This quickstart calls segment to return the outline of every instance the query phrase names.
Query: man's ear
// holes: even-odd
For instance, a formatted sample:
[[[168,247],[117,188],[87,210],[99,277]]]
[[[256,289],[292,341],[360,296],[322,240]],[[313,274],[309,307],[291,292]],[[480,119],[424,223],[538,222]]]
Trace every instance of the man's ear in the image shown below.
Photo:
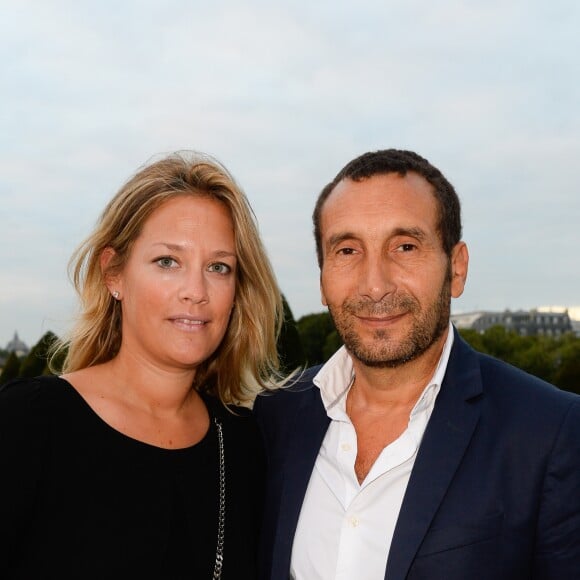
[[[322,284],[322,280],[320,276],[319,286],[320,284],[320,289],[321,301],[322,305],[326,307],[328,305],[323,288]]]
[[[102,252],[100,256],[100,267],[104,282],[109,291],[112,295],[116,292],[118,297],[120,295],[122,290],[121,285],[121,278],[117,273],[113,273],[110,267],[112,261],[116,255],[116,253],[114,249],[110,247],[106,247]]]
[[[452,251],[451,258],[451,294],[453,298],[457,298],[462,295],[465,287],[467,277],[469,257],[467,246],[462,240],[456,244]]]

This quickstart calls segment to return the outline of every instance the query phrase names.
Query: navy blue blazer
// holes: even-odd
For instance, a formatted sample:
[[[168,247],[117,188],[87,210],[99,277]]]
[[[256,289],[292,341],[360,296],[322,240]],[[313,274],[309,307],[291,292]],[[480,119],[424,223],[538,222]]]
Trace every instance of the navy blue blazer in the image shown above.
[[[503,362],[472,350],[456,333],[445,377],[421,444],[400,511],[386,567],[385,580],[508,580],[531,579],[580,580],[580,396],[560,390]],[[292,387],[257,397],[254,409],[264,437],[268,463],[265,513],[260,554],[260,580],[283,580],[288,578],[293,540],[301,507],[315,460],[329,423],[318,389],[311,382],[318,368],[309,369]]]

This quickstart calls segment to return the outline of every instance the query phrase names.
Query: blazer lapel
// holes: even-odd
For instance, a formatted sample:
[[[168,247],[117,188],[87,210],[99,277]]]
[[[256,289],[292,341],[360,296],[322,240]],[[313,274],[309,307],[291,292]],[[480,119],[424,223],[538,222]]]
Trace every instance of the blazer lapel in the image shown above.
[[[474,353],[455,332],[454,344],[448,364],[446,374],[431,417],[426,430],[414,465],[396,526],[387,564],[385,580],[403,580],[407,575],[412,562],[466,450],[480,416],[479,398],[482,392],[481,379],[478,362]]]
[[[314,387],[303,393],[301,404],[297,409],[294,421],[294,427],[283,469],[284,479],[281,492],[277,532],[274,542],[272,562],[272,578],[277,580],[287,578],[290,567],[291,554],[294,536],[300,512],[306,491],[317,456],[330,422],[323,405],[318,388]]]

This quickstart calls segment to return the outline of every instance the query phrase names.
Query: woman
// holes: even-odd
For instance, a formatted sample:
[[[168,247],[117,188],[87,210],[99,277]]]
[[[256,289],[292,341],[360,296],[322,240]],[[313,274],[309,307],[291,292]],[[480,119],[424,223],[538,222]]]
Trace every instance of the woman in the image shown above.
[[[92,235],[78,249],[71,262],[74,283],[81,301],[81,315],[64,347],[68,348],[63,375],[9,382],[0,393],[0,578],[255,578],[255,544],[259,519],[263,463],[259,435],[247,408],[231,406],[250,403],[256,391],[266,388],[277,367],[276,338],[281,320],[281,298],[247,200],[228,172],[211,158],[176,154],[146,166],[127,182],[106,207]]]

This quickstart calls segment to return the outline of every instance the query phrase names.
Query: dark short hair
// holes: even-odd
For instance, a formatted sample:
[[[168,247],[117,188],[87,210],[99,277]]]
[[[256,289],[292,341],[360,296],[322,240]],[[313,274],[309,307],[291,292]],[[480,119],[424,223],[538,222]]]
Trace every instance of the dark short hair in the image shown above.
[[[392,149],[386,149],[373,152],[367,152],[349,162],[321,192],[317,200],[313,214],[313,221],[318,263],[322,268],[323,256],[320,223],[323,205],[338,183],[345,179],[359,182],[377,175],[396,173],[403,176],[409,172],[413,172],[421,176],[433,186],[434,194],[438,207],[439,216],[437,227],[445,253],[450,257],[453,247],[461,240],[461,213],[460,202],[454,187],[443,175],[440,170],[432,165],[424,158],[412,151]]]

